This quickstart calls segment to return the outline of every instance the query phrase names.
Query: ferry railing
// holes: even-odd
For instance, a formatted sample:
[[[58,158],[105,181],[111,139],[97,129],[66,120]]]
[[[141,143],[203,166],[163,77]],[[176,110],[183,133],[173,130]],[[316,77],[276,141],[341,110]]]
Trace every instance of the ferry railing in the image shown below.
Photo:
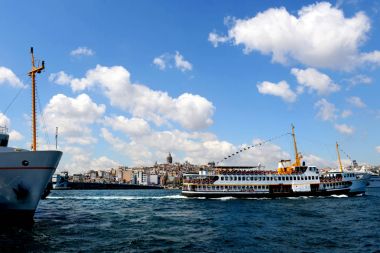
[[[7,134],[8,132],[8,128],[5,126],[0,126],[0,134]]]

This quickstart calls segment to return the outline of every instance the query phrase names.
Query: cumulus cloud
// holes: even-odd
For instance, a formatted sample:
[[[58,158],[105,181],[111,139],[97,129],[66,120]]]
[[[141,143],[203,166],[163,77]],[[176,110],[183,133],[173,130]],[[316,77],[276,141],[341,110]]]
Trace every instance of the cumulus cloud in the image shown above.
[[[380,65],[380,51],[377,50],[369,53],[362,53],[361,56],[361,61],[365,63],[365,62],[372,63],[378,65]]]
[[[337,113],[338,111],[334,104],[333,104],[324,99],[325,98],[321,99],[314,104],[314,107],[318,109],[317,116],[319,118],[324,121],[331,121],[336,119],[337,117]]]
[[[220,36],[214,32],[211,32],[208,37],[208,41],[210,41],[214,47],[218,47],[219,42],[220,43],[224,43],[230,40],[229,39],[227,36]]]
[[[15,130],[11,130],[9,133],[9,139],[12,141],[19,141],[24,139],[24,136],[19,132]]]
[[[214,46],[227,41],[231,41],[235,45],[243,45],[245,54],[254,51],[273,56],[271,61],[286,64],[292,61],[298,62],[308,66],[325,68],[349,70],[358,65],[366,62],[378,64],[380,61],[380,51],[359,53],[359,47],[365,42],[370,26],[369,18],[362,12],[358,12],[351,17],[346,17],[341,9],[337,8],[326,2],[322,2],[302,7],[295,16],[284,8],[272,8],[260,13],[253,17],[245,19],[239,19],[235,18],[233,23],[228,32],[228,35],[218,35],[214,32],[209,34],[209,40]]]
[[[49,81],[53,82],[60,85],[67,85],[65,84],[70,83],[73,78],[73,77],[69,75],[62,71],[58,71],[60,72],[50,74],[49,79]]]
[[[23,83],[14,73],[11,69],[4,67],[0,66],[0,85],[5,84],[9,84],[10,86],[17,87],[21,87],[25,88],[26,87]]]
[[[102,104],[98,105],[92,101],[90,97],[86,94],[80,94],[75,99],[62,94],[57,94],[50,99],[43,112],[47,126],[48,131],[54,132],[56,127],[59,127],[60,136],[62,136],[67,143],[73,143],[85,145],[95,143],[97,139],[93,137],[90,125],[100,119],[104,113],[106,109],[105,105]]]
[[[84,78],[74,78],[67,82],[71,87],[73,91],[79,91],[96,86],[101,88],[109,99],[112,106],[118,107],[131,113],[135,117],[142,118],[146,120],[152,121],[157,125],[167,124],[171,121],[178,123],[185,128],[192,130],[196,130],[205,128],[209,126],[213,123],[212,118],[215,109],[212,103],[205,98],[200,96],[187,93],[182,94],[176,98],[170,97],[167,92],[153,90],[144,85],[138,84],[133,84],[130,79],[130,74],[127,69],[121,66],[108,67],[97,65],[95,69],[88,70]]]
[[[350,135],[354,133],[354,128],[345,124],[335,124],[334,126],[336,130],[343,134]]]
[[[86,47],[79,47],[75,49],[70,52],[70,55],[73,56],[92,56],[96,53],[91,49]]]
[[[192,64],[188,61],[186,61],[182,55],[177,51],[174,57],[175,61],[175,66],[179,69],[184,72],[185,71],[191,71],[192,69]]]
[[[366,104],[362,101],[360,97],[353,96],[348,98],[347,97],[347,102],[353,106],[359,108],[365,108],[366,106]]]
[[[182,55],[177,51],[176,50],[175,54],[166,53],[154,58],[153,60],[153,64],[155,64],[160,70],[164,70],[167,68],[176,68],[183,72],[190,71],[192,70],[192,65],[189,61],[185,60],[184,56]]]
[[[330,77],[325,74],[324,74],[313,68],[308,68],[304,70],[295,68],[291,68],[291,73],[296,77],[297,81],[302,87],[306,87],[309,91],[309,92],[316,91],[318,95],[327,95],[334,92],[339,91],[340,89],[339,85],[335,84],[330,78]]]
[[[111,117],[105,117],[105,122],[104,120],[105,125],[106,125],[110,127],[114,130],[122,131],[124,133],[128,135],[137,136],[139,136],[147,134],[151,131],[150,128],[149,124],[143,119],[139,118],[131,118],[129,119],[123,116],[115,116]]]
[[[119,153],[131,158],[134,165],[150,165],[156,161],[160,161],[170,152],[176,157],[176,161],[182,162],[187,161],[197,164],[205,164],[211,161],[221,161],[225,157],[249,145],[246,144],[237,146],[227,141],[220,140],[214,135],[210,133],[205,133],[193,132],[191,133],[178,130],[166,131],[152,131],[146,135],[137,137],[133,135],[130,141],[126,141],[115,136],[109,129],[101,129],[103,138]],[[256,165],[260,163],[271,168],[276,165],[279,160],[289,158],[289,154],[276,145],[270,143],[260,147],[251,149],[248,151],[239,154],[238,159],[228,160],[222,164],[227,164],[231,163],[241,165]],[[256,144],[263,141],[259,139],[255,139],[251,144]]]
[[[10,120],[7,116],[0,112],[0,125],[1,127],[5,127],[9,128],[10,126]]]
[[[350,110],[343,110],[341,114],[342,119],[343,118],[346,118],[352,115],[352,111]]]
[[[380,146],[376,146],[378,147],[375,147],[375,149],[379,154],[380,152]]]
[[[59,165],[59,171],[68,171],[71,173],[82,173],[87,171],[91,169],[95,170],[102,169],[107,169],[121,167],[121,163],[111,159],[106,156],[94,157],[92,153],[86,147],[86,149],[80,146],[70,146],[66,145],[61,149],[65,155],[63,156],[61,161]]]
[[[284,101],[289,102],[295,102],[295,101],[297,97],[296,93],[291,90],[287,82],[285,81],[281,81],[278,83],[273,83],[266,81],[263,82],[258,84],[257,86],[259,93],[271,95],[281,97]]]
[[[159,56],[159,57],[154,58],[153,63],[161,70],[165,70],[166,68],[166,64],[165,60],[163,56]]]
[[[0,112],[0,127],[5,127],[9,130],[11,127],[11,121],[7,116]],[[24,137],[20,132],[19,132],[13,129],[8,133],[9,135],[10,142],[11,141],[19,141],[25,138]]]
[[[360,84],[371,84],[373,79],[365,75],[359,74],[360,75],[356,75],[349,79],[345,79],[345,81],[349,83],[349,88],[353,87]]]

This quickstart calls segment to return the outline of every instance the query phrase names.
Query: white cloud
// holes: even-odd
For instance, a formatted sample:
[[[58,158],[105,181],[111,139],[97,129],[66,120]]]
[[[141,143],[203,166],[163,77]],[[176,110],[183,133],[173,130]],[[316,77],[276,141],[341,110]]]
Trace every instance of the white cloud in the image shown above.
[[[362,53],[360,58],[362,62],[366,62],[375,64],[380,65],[380,51],[377,50],[369,53]]]
[[[358,108],[365,108],[366,106],[366,104],[362,101],[360,97],[353,96],[348,98],[347,97],[347,102],[353,106],[357,107]]]
[[[67,143],[73,143],[85,145],[95,143],[97,139],[92,136],[92,131],[89,125],[100,119],[104,113],[106,108],[103,104],[98,105],[92,101],[90,97],[86,94],[80,94],[75,99],[62,94],[57,94],[51,98],[49,102],[46,106],[43,113],[47,124],[47,128],[49,132],[55,132],[55,128],[59,126],[59,133]]]
[[[373,79],[365,75],[359,74],[360,75],[356,75],[349,79],[344,80],[349,83],[349,88],[350,88],[357,85],[362,84],[371,84]]]
[[[190,71],[192,70],[192,65],[189,61],[185,60],[184,56],[182,55],[181,55],[177,50],[175,54],[165,53],[153,59],[153,64],[155,64],[160,70],[164,70],[167,68],[176,68],[183,72]]]
[[[8,131],[10,141],[18,141],[23,139],[24,137],[21,133],[13,129],[9,131],[9,130],[11,127],[11,121],[7,116],[0,112],[0,127],[6,127],[6,128],[9,132]]]
[[[320,95],[327,95],[334,92],[339,91],[340,89],[339,85],[335,84],[330,78],[330,77],[325,74],[324,74],[313,68],[308,68],[304,70],[295,68],[291,68],[291,72],[297,79],[297,81],[300,85],[305,87],[309,89],[309,92],[315,91]]]
[[[192,69],[192,64],[188,61],[186,61],[182,55],[177,51],[174,57],[175,57],[175,66],[180,70],[184,72],[187,71],[191,71]]]
[[[151,121],[158,125],[167,124],[171,121],[177,122],[187,129],[195,130],[205,128],[209,126],[213,123],[212,118],[215,109],[212,103],[201,96],[185,93],[176,98],[172,98],[165,92],[153,90],[144,85],[131,83],[130,78],[130,74],[127,69],[121,66],[106,67],[97,65],[95,69],[88,70],[84,78],[75,78],[68,82],[74,91],[78,91],[97,86],[103,89],[104,93],[109,99],[112,106],[116,106],[131,113],[136,117]]]
[[[214,47],[218,47],[219,42],[220,43],[224,43],[228,41],[230,39],[226,36],[220,36],[214,32],[211,32],[208,37],[208,41],[210,41]]]
[[[331,121],[336,119],[338,110],[336,109],[335,105],[329,102],[325,99],[323,99],[325,98],[321,99],[314,104],[314,107],[318,109],[317,116],[319,118],[324,121]]]
[[[53,82],[60,85],[67,85],[65,84],[70,83],[73,78],[72,76],[68,75],[64,72],[62,71],[58,71],[60,72],[50,74],[49,79],[49,81]]]
[[[364,53],[359,53],[359,48],[366,40],[368,31],[370,30],[370,19],[362,12],[357,12],[353,17],[345,17],[343,11],[326,2],[311,4],[300,9],[296,15],[291,14],[284,8],[272,8],[260,13],[253,17],[245,19],[235,19],[233,24],[229,30],[227,36],[221,36],[214,33],[209,33],[209,39],[214,46],[222,42],[226,42],[227,38],[236,45],[243,45],[245,54],[254,51],[258,51],[264,54],[272,55],[272,61],[286,64],[291,61],[299,62],[308,66],[348,70],[364,62],[375,63],[379,63],[380,55],[379,51]]]
[[[119,167],[121,164],[105,156],[100,156],[102,157],[97,158],[93,160],[92,160],[90,164],[92,169],[106,169]]]
[[[75,49],[70,52],[70,55],[73,56],[92,56],[96,53],[93,50],[86,47],[79,47]]]
[[[165,60],[163,56],[159,56],[159,57],[154,58],[153,63],[161,70],[165,70],[166,68],[166,64]]]
[[[14,87],[21,87],[25,88],[26,87],[23,83],[14,73],[11,69],[4,67],[0,66],[0,85],[4,84],[8,84]]]
[[[343,110],[341,114],[342,119],[343,118],[346,118],[352,115],[352,111],[350,110]]]
[[[24,136],[19,132],[15,130],[11,130],[9,133],[9,139],[12,141],[19,141],[24,139]]]
[[[122,131],[124,133],[134,136],[139,136],[147,134],[151,131],[150,128],[149,124],[143,119],[139,118],[133,118],[129,119],[123,116],[115,116],[113,117],[105,117],[105,125],[109,126],[110,127],[114,130]]]
[[[375,147],[375,149],[379,154],[380,152],[380,146],[376,146],[378,147]]]
[[[344,134],[349,135],[353,134],[354,130],[354,128],[345,124],[335,124],[334,126],[336,130],[337,130],[341,133]]]
[[[318,156],[311,154],[303,154],[303,159],[306,163],[306,165],[312,166],[316,166],[319,168],[330,168],[335,167],[335,162],[332,162],[324,159]]]
[[[272,95],[281,97],[284,101],[289,102],[293,102],[295,101],[297,97],[296,93],[291,90],[287,82],[285,81],[280,81],[278,84],[269,82],[268,81],[264,81],[264,82],[258,84],[257,86],[259,93],[264,94]]]
[[[152,131],[148,134],[143,136],[135,136],[128,142],[117,137],[107,129],[103,127],[102,132],[102,137],[119,153],[131,159],[134,165],[150,165],[157,161],[162,162],[169,151],[171,152],[177,161],[181,162],[188,161],[195,164],[205,164],[211,161],[217,162],[237,151],[248,146],[247,144],[236,146],[226,141],[218,140],[215,135],[208,133],[190,133],[177,130],[167,131]],[[282,150],[279,146],[270,143],[256,148],[254,148],[233,157],[239,157],[236,159],[230,159],[222,164],[255,165],[260,163],[271,168],[276,165],[279,160],[289,158],[289,154]],[[251,145],[262,141],[258,139],[255,139]]]
[[[64,154],[58,168],[59,171],[67,171],[71,174],[74,173],[82,173],[87,171],[91,169],[95,170],[100,169],[107,169],[119,167],[122,164],[105,156],[102,156],[94,158],[92,153],[87,149],[89,148],[84,149],[83,147],[77,146],[68,146],[66,145],[60,149],[64,152]]]
[[[5,127],[9,128],[10,126],[10,120],[7,116],[0,112],[0,125],[1,127]]]

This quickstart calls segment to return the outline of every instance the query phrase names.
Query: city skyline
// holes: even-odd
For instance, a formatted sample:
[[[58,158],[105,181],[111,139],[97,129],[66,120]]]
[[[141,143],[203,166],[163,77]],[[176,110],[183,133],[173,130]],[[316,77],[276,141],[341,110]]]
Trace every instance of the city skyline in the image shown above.
[[[9,126],[12,146],[30,148],[30,82],[26,73],[30,70],[29,46],[34,46],[37,59],[46,61],[46,70],[37,79],[41,117],[39,121],[39,149],[55,148],[54,137],[56,126],[59,130],[58,144],[64,155],[58,170],[81,171],[85,168],[107,168],[122,165],[128,166],[149,165],[162,161],[170,151],[175,161],[202,164],[213,161],[217,162],[244,148],[291,131],[291,124],[295,125],[299,148],[307,162],[320,166],[336,166],[335,142],[338,141],[345,152],[342,156],[347,164],[347,154],[361,163],[380,164],[380,138],[376,127],[380,120],[379,89],[377,82],[380,62],[379,35],[380,4],[376,2],[357,1],[301,2],[286,1],[280,3],[276,1],[257,2],[241,1],[238,6],[232,1],[185,2],[153,1],[125,2],[77,2],[69,1],[52,3],[40,1],[28,7],[8,1],[1,1],[0,24],[5,35],[0,48],[0,82],[3,98],[0,103],[0,124]],[[236,155],[230,162],[234,164],[262,164],[271,168],[279,160],[293,157],[292,139],[288,136]]]

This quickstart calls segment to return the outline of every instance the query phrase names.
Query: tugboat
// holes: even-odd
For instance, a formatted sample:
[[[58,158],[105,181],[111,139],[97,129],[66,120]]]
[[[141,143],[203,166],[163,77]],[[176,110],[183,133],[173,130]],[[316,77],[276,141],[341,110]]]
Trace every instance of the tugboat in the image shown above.
[[[35,95],[35,78],[36,74],[41,72],[44,68],[44,61],[42,61],[42,66],[35,66],[34,59],[33,48],[31,48],[32,68],[29,74],[32,80],[32,127],[33,133],[32,146],[32,150],[23,149],[8,147],[9,134],[6,126],[0,127],[0,217],[1,223],[29,222],[33,222],[33,217],[38,204],[43,194],[45,189],[56,169],[62,156],[62,151],[37,151],[36,124]]]
[[[292,165],[290,160],[281,160],[278,164],[278,169],[274,171],[264,170],[259,166],[221,166],[211,167],[206,170],[202,170],[197,174],[185,174],[183,180],[182,195],[189,197],[195,197],[216,198],[225,197],[248,198],[265,198],[311,196],[348,195],[350,196],[365,193],[366,178],[359,178],[355,173],[335,172],[321,173],[316,166],[306,166],[302,159],[302,155],[298,153],[294,126],[292,126],[292,134],[295,152],[295,161]]]

